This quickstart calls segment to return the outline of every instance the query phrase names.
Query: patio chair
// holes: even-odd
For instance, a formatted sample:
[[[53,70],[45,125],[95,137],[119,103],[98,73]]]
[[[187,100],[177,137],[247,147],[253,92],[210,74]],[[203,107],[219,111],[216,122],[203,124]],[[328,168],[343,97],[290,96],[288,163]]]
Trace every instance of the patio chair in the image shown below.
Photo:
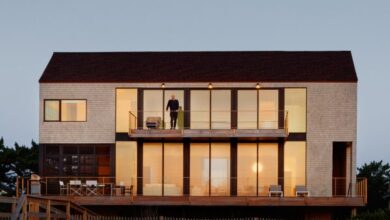
[[[68,188],[64,183],[64,182],[60,180],[59,183],[60,191],[60,195],[64,195],[64,191],[66,196],[67,194],[68,196]]]
[[[69,193],[72,195],[76,195],[80,196],[82,195],[82,191],[81,180],[70,180],[69,185]]]
[[[270,185],[269,188],[269,197],[277,196],[278,197],[283,197],[283,191],[281,189],[281,185]]]
[[[296,185],[295,189],[296,195],[296,197],[305,197],[310,195],[310,194],[305,185]]]
[[[87,192],[85,192],[87,196],[94,195],[98,195],[98,189],[97,180],[86,180],[86,185],[85,183],[86,189],[85,187],[86,191]]]

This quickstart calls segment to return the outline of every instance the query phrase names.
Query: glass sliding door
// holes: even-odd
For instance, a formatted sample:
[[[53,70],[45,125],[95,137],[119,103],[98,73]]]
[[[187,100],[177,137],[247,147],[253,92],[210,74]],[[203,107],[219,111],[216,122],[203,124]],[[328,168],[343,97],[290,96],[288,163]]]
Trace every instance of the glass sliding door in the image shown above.
[[[306,142],[302,141],[292,142],[294,141],[289,141],[285,143],[284,150],[284,190],[285,196],[295,196],[295,190],[296,185],[306,185]]]
[[[134,186],[135,192],[137,188],[137,143],[134,141],[125,141],[123,142],[116,142],[116,147],[115,149],[116,153],[115,160],[116,166],[115,164],[116,172],[116,184],[118,185],[122,184],[126,186]]]
[[[176,196],[183,195],[183,143],[164,143],[164,196]]]
[[[238,143],[237,156],[237,194],[240,196],[256,196],[257,176],[258,169],[257,162],[257,143]]]
[[[190,196],[209,196],[209,172],[210,168],[209,163],[209,155],[210,149],[209,143],[191,143],[190,148],[190,159],[191,157],[190,164]]]
[[[257,113],[258,115],[257,108],[257,90],[238,90],[238,94],[237,107],[238,113],[237,123],[238,129],[257,129]]]
[[[210,91],[208,90],[191,90],[191,104],[190,102],[191,110],[191,119],[190,121],[191,125],[191,129],[210,129]]]
[[[162,195],[162,143],[144,143],[143,150],[143,195],[147,195],[160,196]]]
[[[262,129],[277,129],[278,127],[278,90],[259,90],[259,128]]]
[[[278,185],[278,143],[259,143],[258,154],[258,195],[261,196],[268,196],[269,188],[270,185]]]
[[[161,123],[158,128],[162,129],[164,124],[163,121],[163,110],[164,106],[163,101],[163,90],[144,90],[144,95],[143,106],[144,116],[143,114],[144,120],[144,128],[148,128],[146,126],[146,120],[151,117],[155,118],[161,122]]]
[[[231,127],[231,94],[230,90],[212,90],[211,93],[211,129],[230,129]]]
[[[170,114],[170,110],[166,111],[167,104],[168,102],[172,97],[173,96],[178,100],[179,104],[179,109],[177,113],[178,114],[176,124],[176,129],[184,129],[184,91],[182,90],[164,90],[164,112],[165,110],[164,119],[164,128],[166,129],[170,129],[170,121],[171,119]]]
[[[225,196],[230,195],[230,143],[212,143],[211,146],[211,195]]]

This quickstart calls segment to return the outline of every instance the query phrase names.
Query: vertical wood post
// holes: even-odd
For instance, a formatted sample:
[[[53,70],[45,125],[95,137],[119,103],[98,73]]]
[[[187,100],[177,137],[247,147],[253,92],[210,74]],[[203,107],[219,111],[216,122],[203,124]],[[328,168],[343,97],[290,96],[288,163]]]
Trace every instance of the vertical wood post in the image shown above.
[[[66,220],[70,220],[70,216],[71,218],[70,213],[70,202],[67,202],[66,207]]]
[[[48,200],[46,206],[46,217],[47,219],[51,219],[51,200]]]
[[[22,219],[25,220],[27,219],[27,206],[28,200],[27,199],[23,202],[22,215]]]

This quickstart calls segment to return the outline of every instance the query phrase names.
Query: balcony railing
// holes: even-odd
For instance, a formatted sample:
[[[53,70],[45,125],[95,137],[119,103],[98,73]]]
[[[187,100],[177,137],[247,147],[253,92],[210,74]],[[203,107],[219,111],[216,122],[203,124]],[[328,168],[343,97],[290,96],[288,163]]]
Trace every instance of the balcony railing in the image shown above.
[[[234,136],[238,137],[242,136],[257,137],[263,135],[266,137],[284,137],[288,136],[288,111],[247,111],[238,111],[177,111],[176,127],[172,130],[171,125],[171,121],[170,112],[154,111],[129,112],[129,135],[135,137],[145,135],[160,135],[173,136],[177,135],[194,137],[195,136],[225,136],[229,137]],[[138,116],[142,117],[141,121]]]
[[[280,197],[316,197],[316,185],[309,188],[304,184],[305,178],[296,177],[292,178],[262,177],[258,179],[255,177],[241,177],[237,178],[223,177],[182,177],[174,176],[154,177],[149,178],[143,177],[138,177],[123,179],[118,179],[114,177],[71,177],[42,177],[37,183],[37,180],[18,178],[16,186],[18,197],[23,193],[35,195],[52,196],[78,196],[82,197],[89,196],[134,196],[141,192],[138,196],[218,196],[231,196],[231,192],[236,192],[237,197],[271,197],[271,186],[280,186]],[[356,182],[347,182],[347,178],[332,178],[332,195],[324,197],[341,197],[362,198],[365,203],[367,202],[367,178],[357,178]],[[90,181],[94,181],[97,185],[87,185]],[[39,183],[39,191],[35,187]],[[296,192],[301,190],[301,194]],[[143,184],[139,186],[136,184]]]

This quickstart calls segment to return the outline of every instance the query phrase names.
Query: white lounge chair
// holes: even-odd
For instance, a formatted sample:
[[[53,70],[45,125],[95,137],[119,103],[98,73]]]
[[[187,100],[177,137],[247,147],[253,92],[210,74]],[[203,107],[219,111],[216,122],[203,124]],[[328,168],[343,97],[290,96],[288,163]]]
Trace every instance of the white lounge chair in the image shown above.
[[[310,196],[310,194],[305,185],[296,185],[295,189],[296,195],[296,197],[303,197]]]
[[[283,191],[281,189],[281,185],[270,185],[269,188],[269,197],[277,196],[278,197],[283,197]]]

